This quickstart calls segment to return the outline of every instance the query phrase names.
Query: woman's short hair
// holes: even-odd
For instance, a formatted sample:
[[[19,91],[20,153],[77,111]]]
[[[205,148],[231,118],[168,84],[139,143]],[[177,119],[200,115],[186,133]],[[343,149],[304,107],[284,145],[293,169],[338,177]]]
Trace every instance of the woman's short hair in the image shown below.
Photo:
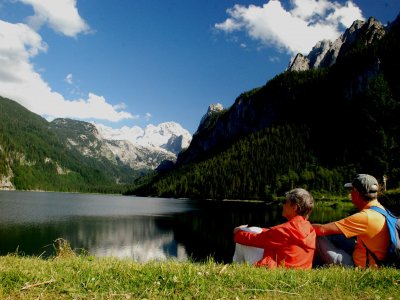
[[[297,214],[305,217],[309,217],[314,207],[314,200],[312,196],[307,190],[300,188],[296,188],[291,190],[285,194],[287,200],[292,204],[296,204],[298,208],[297,213]]]

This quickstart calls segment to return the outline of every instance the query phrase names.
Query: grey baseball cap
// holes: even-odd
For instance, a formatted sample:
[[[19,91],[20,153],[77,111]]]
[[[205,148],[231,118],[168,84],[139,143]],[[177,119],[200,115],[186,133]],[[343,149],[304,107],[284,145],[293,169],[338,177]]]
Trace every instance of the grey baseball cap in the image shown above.
[[[367,174],[357,174],[356,176],[351,183],[347,183],[343,186],[348,187],[355,187],[360,193],[364,194],[368,194],[377,193],[379,189],[379,185],[375,177],[372,176]]]

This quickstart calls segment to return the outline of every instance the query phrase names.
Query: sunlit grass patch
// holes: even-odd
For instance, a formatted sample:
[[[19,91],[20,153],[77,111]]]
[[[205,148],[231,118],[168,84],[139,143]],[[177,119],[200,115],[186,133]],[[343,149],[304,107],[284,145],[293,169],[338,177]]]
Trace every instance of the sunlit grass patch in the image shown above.
[[[323,268],[310,270],[293,270],[281,269],[271,270],[245,265],[216,263],[211,259],[202,263],[170,261],[153,261],[145,263],[136,263],[129,259],[103,258],[96,258],[84,255],[58,256],[48,259],[11,255],[0,257],[0,299],[7,299],[187,299],[326,299],[396,299],[400,282],[400,270],[389,268],[378,270],[365,270],[336,267]]]

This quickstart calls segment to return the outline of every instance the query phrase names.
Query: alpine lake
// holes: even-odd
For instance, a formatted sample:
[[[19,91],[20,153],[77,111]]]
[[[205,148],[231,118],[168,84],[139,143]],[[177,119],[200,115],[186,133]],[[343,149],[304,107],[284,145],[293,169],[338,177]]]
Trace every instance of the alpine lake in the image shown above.
[[[218,201],[109,195],[68,193],[44,192],[0,191],[0,256],[15,253],[20,255],[48,257],[55,255],[56,240],[61,239],[67,240],[75,251],[99,257],[111,256],[121,258],[129,258],[138,262],[145,262],[151,260],[164,260],[168,259],[200,261],[212,258],[217,262],[231,263],[234,250],[233,228],[239,225],[246,224],[252,226],[269,227],[285,221],[281,215],[281,205],[255,202],[233,201]],[[319,205],[316,198],[317,204],[310,219],[311,222],[324,223],[339,219],[349,214],[352,206]]]

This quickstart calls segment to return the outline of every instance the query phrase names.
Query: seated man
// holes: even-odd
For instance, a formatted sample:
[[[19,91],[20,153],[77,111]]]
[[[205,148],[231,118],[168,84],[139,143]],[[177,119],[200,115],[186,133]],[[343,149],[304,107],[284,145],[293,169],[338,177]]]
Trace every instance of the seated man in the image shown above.
[[[314,200],[310,193],[305,190],[300,188],[296,188],[286,193],[286,198],[283,204],[283,210],[282,214],[288,221],[282,224],[269,228],[258,228],[250,227],[250,231],[246,224],[239,226],[234,229],[234,240],[237,244],[233,260],[235,262],[246,262],[260,266],[265,266],[271,268],[279,266],[290,268],[311,269],[315,248],[316,236],[315,232],[308,219],[314,206]]]
[[[346,266],[354,266],[364,268],[368,266],[375,267],[380,263],[374,260],[375,256],[380,261],[384,260],[386,255],[390,239],[385,217],[381,214],[369,208],[372,206],[384,207],[378,202],[377,196],[379,188],[378,182],[373,176],[366,174],[358,174],[351,183],[344,184],[351,189],[351,197],[353,205],[358,209],[357,213],[338,221],[325,224],[312,224],[317,234],[317,259],[321,260],[323,264],[338,264]]]

